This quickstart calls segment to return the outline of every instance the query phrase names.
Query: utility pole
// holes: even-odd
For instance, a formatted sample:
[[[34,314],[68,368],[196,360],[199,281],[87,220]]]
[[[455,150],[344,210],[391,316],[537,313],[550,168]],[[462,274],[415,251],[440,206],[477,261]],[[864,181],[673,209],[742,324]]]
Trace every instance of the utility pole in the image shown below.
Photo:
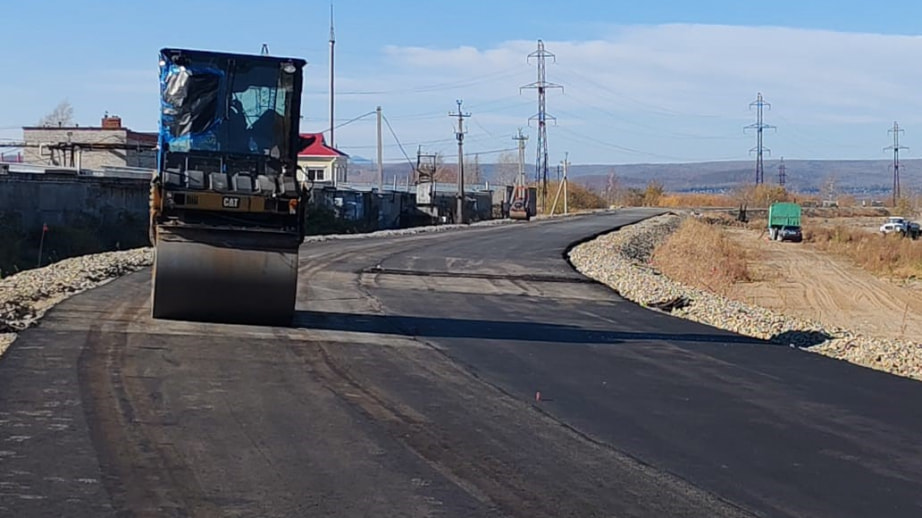
[[[458,125],[456,133],[456,137],[458,144],[458,172],[457,179],[458,185],[456,215],[456,223],[464,224],[464,205],[465,201],[464,194],[463,141],[464,137],[463,120],[472,114],[462,112],[462,100],[456,100],[458,109],[457,113],[448,113],[452,117],[457,117],[457,121]]]
[[[565,159],[563,163],[563,191],[564,195],[563,204],[564,215],[568,215],[568,171],[569,165],[568,156],[569,152],[565,152]]]
[[[784,187],[786,183],[786,166],[784,162],[784,158],[782,156],[778,168],[778,179],[780,187]]]
[[[517,136],[513,137],[513,140],[516,140],[518,145],[518,171],[514,185],[517,187],[523,187],[525,184],[525,153],[528,136],[523,135],[521,128],[520,130],[519,128]]]
[[[564,196],[563,207],[563,213],[568,215],[567,185],[568,167],[569,163],[568,158],[568,151],[565,155],[565,160],[558,166],[558,170],[563,169],[563,178],[560,182],[551,208],[550,214],[553,215],[556,209],[557,203],[562,191]]]
[[[898,123],[895,120],[892,128],[887,131],[893,134],[893,145],[884,148],[884,151],[892,150],[894,155],[892,167],[893,173],[892,201],[894,208],[898,201],[901,196],[900,189],[900,178],[899,173],[900,169],[899,150],[909,150],[908,147],[900,145],[899,140],[900,134],[905,131],[899,127]]]
[[[750,149],[750,153],[755,152],[756,156],[755,184],[758,185],[764,183],[764,175],[763,152],[768,152],[770,155],[770,149],[763,147],[763,130],[768,129],[773,129],[776,127],[763,122],[763,110],[765,106],[771,109],[771,104],[763,100],[762,93],[758,93],[757,99],[749,105],[750,109],[756,106],[757,112],[757,118],[756,123],[745,127],[744,129],[754,129],[757,134],[757,144],[755,148]]]
[[[537,81],[521,87],[519,89],[534,89],[538,90],[538,113],[528,120],[538,120],[538,134],[536,168],[536,181],[541,181],[543,189],[543,210],[547,212],[547,176],[548,162],[546,120],[557,120],[546,112],[546,93],[548,89],[557,88],[563,89],[562,85],[546,82],[546,59],[550,58],[556,62],[556,56],[545,49],[543,41],[538,39],[538,49],[528,55],[529,63],[532,59],[536,59],[538,72]]]
[[[382,110],[380,106],[376,107],[377,123],[377,163],[378,185],[378,190],[380,194],[383,190],[383,183],[384,179],[383,174],[383,145],[382,122]]]
[[[334,51],[335,43],[333,9],[333,4],[331,0],[330,7],[330,36],[329,43],[330,47],[329,64],[329,74],[330,104],[329,108],[330,126],[330,146],[335,148],[334,127],[335,125],[334,120]],[[334,170],[334,178],[336,174]]]

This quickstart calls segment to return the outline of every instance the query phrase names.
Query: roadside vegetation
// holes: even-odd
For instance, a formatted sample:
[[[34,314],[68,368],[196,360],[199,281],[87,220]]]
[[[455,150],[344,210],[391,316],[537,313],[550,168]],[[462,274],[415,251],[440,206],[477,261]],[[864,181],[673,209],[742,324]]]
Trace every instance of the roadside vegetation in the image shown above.
[[[654,251],[652,263],[657,269],[670,278],[690,286],[706,289],[719,294],[727,294],[734,283],[752,280],[745,251],[733,244],[719,226],[694,218],[687,218],[671,236]]]
[[[570,181],[567,186],[568,194],[568,211],[591,210],[609,207],[609,203],[600,195],[585,187],[574,182]],[[540,186],[538,189],[538,209],[541,214],[549,214],[552,208],[560,186],[560,182],[549,181],[547,191],[547,207],[545,211],[542,202],[544,191]],[[555,215],[563,213],[563,194],[561,189],[554,211]]]
[[[847,226],[842,223],[834,226],[812,225],[803,232],[805,241],[812,244],[818,249],[848,258],[864,269],[876,274],[899,279],[922,278],[922,240],[913,240],[894,235],[885,235]]]

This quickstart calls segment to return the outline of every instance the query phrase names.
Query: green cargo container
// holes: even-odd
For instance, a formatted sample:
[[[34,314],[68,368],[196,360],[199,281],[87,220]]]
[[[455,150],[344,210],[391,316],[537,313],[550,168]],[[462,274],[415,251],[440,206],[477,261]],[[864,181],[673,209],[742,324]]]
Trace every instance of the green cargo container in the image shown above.
[[[768,218],[768,230],[771,239],[800,241],[802,239],[801,232],[801,208],[797,203],[782,202],[773,204],[769,207]]]
[[[768,216],[768,227],[781,227],[786,226],[801,227],[801,207],[797,204],[784,202],[782,203],[775,203],[770,206]]]

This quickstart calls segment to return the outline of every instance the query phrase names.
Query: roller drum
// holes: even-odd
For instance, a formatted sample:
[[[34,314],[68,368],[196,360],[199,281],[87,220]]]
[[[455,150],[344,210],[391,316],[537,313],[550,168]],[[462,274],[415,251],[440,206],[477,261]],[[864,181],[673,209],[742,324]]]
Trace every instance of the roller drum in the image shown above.
[[[157,318],[247,324],[289,325],[293,319],[297,287],[298,248],[299,244],[297,237],[283,233],[220,229],[180,228],[160,226],[157,231],[152,288],[152,317]]]

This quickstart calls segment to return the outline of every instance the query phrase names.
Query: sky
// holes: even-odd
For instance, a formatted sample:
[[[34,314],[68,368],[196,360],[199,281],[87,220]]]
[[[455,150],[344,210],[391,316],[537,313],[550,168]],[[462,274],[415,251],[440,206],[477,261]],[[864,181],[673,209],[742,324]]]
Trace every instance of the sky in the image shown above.
[[[751,159],[756,134],[744,128],[756,121],[750,104],[760,92],[772,106],[765,111],[767,159],[885,159],[893,138],[888,131],[898,120],[907,159],[922,153],[922,35],[922,3],[901,0],[882,5],[866,1],[623,1],[468,0],[464,2],[334,0],[336,47],[335,146],[356,158],[375,158],[375,108],[380,105],[385,118],[384,157],[386,162],[415,161],[416,150],[456,157],[455,120],[449,117],[462,99],[466,125],[465,152],[489,163],[515,147],[514,135],[520,129],[528,136],[527,161],[535,161],[537,91],[519,88],[537,80],[537,65],[527,57],[541,39],[556,58],[547,62],[547,80],[563,87],[547,91],[547,113],[557,118],[547,126],[549,162],[556,165],[567,156],[575,164],[669,163]],[[329,1],[223,1],[143,2],[35,0],[9,3],[2,8],[4,50],[0,54],[0,139],[19,139],[22,126],[32,125],[66,98],[81,126],[97,125],[104,112],[121,116],[125,125],[137,131],[156,131],[158,116],[157,50],[166,46],[258,54],[264,42],[272,54],[306,58],[301,131],[317,132],[329,129]]]

